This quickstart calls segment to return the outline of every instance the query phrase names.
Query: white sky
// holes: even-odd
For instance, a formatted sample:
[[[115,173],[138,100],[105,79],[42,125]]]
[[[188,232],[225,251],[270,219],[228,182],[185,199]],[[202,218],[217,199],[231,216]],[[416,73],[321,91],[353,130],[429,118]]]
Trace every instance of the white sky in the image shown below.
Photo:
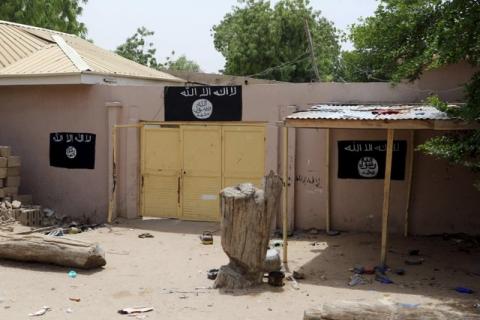
[[[211,27],[220,22],[225,14],[231,11],[232,6],[236,4],[237,0],[94,0],[89,0],[80,19],[88,26],[88,36],[98,45],[103,48],[113,50],[135,32],[137,27],[144,26],[156,34],[149,40],[155,44],[158,58],[162,61],[174,49],[177,56],[185,54],[188,58],[198,62],[204,72],[216,72],[224,66],[224,57],[215,50],[211,33]],[[323,16],[333,22],[337,28],[345,30],[360,17],[372,15],[377,5],[377,0],[311,0],[311,5],[317,10],[322,11]],[[351,44],[347,43],[342,46],[347,49],[351,48]]]

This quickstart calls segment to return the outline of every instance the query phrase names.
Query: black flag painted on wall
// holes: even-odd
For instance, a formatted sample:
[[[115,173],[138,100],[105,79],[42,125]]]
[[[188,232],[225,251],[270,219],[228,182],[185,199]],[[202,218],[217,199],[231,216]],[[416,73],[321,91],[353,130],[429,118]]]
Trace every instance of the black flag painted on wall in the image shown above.
[[[197,86],[185,87],[167,86],[165,89],[165,121],[242,121],[242,86]]]
[[[89,133],[79,133],[58,132],[50,134],[50,165],[55,167],[84,169],[94,169],[95,165],[95,147],[96,135]]]
[[[385,175],[386,157],[386,141],[338,141],[338,178],[345,179],[383,179]],[[404,180],[406,160],[407,144],[406,140],[395,140],[393,148],[392,171],[391,178],[394,180]]]

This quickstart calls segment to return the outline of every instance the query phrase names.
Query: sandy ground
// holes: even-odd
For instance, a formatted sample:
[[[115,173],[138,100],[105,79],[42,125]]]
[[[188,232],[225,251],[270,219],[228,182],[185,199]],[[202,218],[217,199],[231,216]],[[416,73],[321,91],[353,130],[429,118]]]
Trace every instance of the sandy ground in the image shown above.
[[[281,289],[266,284],[254,290],[240,291],[221,291],[208,288],[214,283],[206,277],[206,270],[228,263],[222,250],[219,236],[215,237],[212,246],[200,244],[198,236],[204,230],[218,230],[218,224],[156,219],[125,221],[111,228],[101,228],[71,237],[98,242],[106,250],[107,264],[103,269],[92,271],[77,270],[78,275],[74,280],[67,276],[69,269],[45,265],[0,261],[0,319],[29,319],[27,315],[45,305],[53,308],[41,319],[132,319],[127,316],[117,314],[117,310],[131,306],[153,306],[155,310],[144,315],[150,319],[302,319],[305,309],[342,300],[366,303],[408,303],[480,314],[473,305],[480,302],[480,248],[467,248],[463,243],[437,238],[413,238],[391,237],[389,263],[392,268],[400,267],[406,270],[405,276],[390,275],[395,284],[381,284],[377,282],[353,287],[346,286],[351,273],[348,269],[357,264],[374,267],[379,258],[379,234],[345,233],[335,237],[306,234],[295,235],[289,244],[290,270],[302,268],[306,275],[305,279],[299,281],[299,289],[295,290],[288,281]],[[419,249],[426,262],[419,266],[407,266],[404,262],[410,249]],[[458,286],[465,286],[477,291],[472,295],[456,293],[453,288]],[[150,232],[155,238],[139,239],[138,234]],[[69,301],[69,297],[80,298],[80,302]]]

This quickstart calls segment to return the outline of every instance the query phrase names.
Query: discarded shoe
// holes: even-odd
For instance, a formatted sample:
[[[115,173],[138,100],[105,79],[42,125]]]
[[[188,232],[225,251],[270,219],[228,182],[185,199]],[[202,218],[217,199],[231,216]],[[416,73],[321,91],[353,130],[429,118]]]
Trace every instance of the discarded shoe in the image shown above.
[[[211,232],[209,231],[204,231],[200,237],[201,242],[205,245],[209,245],[213,244],[213,236]]]
[[[140,238],[153,238],[154,236],[152,234],[148,233],[143,233],[137,236]]]
[[[207,278],[211,280],[215,280],[217,277],[219,270],[220,269],[211,269],[209,270],[208,270],[207,274]]]

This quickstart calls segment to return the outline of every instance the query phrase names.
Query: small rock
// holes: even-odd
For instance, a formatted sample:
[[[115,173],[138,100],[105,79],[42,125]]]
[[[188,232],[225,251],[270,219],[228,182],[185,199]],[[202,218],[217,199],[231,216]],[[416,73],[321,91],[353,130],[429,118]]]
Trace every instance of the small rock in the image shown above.
[[[294,279],[298,280],[305,279],[305,275],[304,272],[300,271],[293,271],[293,274],[292,275]]]
[[[15,209],[19,209],[21,206],[21,202],[17,200],[14,200],[11,204],[12,208]]]

